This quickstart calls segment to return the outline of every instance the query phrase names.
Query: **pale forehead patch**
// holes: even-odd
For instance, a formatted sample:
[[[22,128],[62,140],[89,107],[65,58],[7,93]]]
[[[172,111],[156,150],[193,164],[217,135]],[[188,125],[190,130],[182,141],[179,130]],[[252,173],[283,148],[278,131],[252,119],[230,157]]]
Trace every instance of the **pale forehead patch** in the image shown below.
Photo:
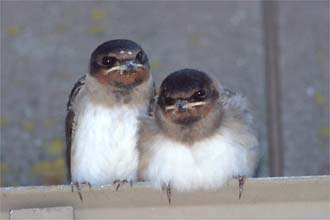
[[[126,52],[122,50],[121,49],[120,54],[124,54],[127,53],[128,55],[132,55],[133,54],[132,51],[130,51]]]

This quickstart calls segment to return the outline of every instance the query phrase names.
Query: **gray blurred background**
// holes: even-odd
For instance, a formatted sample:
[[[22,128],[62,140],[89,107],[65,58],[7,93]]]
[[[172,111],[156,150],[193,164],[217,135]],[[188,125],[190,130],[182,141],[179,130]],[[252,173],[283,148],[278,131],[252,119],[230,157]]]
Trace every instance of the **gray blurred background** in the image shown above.
[[[265,22],[264,3],[257,1],[175,2],[40,2],[1,1],[1,165],[1,186],[53,184],[63,183],[65,177],[64,152],[64,127],[65,107],[70,90],[77,79],[88,70],[89,56],[96,46],[105,41],[117,38],[131,39],[141,44],[149,56],[154,77],[158,86],[167,74],[181,68],[189,67],[199,69],[214,75],[228,88],[245,94],[249,99],[257,124],[263,156],[258,175],[268,177],[271,173],[271,159],[274,155],[269,155],[270,144],[267,138],[268,99],[266,81]],[[278,123],[281,128],[281,175],[329,175],[329,1],[282,1],[277,4],[276,25],[270,30],[277,34],[278,44],[277,54],[280,95],[278,102],[280,119]]]

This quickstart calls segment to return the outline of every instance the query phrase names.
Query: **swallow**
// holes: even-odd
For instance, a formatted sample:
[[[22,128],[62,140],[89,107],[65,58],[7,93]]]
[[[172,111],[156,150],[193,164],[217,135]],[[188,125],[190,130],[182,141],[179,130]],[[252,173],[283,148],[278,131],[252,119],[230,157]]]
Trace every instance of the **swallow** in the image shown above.
[[[97,47],[92,53],[90,59],[89,72],[78,80],[72,89],[67,106],[67,114],[65,122],[66,146],[66,161],[69,180],[78,186],[81,182],[91,185],[99,185],[135,181],[137,177],[138,157],[137,143],[138,139],[139,117],[148,114],[150,104],[155,92],[147,54],[138,44],[130,40],[120,39],[105,42]]]
[[[156,188],[166,188],[169,203],[171,203],[171,189],[182,192],[203,189],[215,189],[221,187],[231,178],[240,177],[240,188],[239,199],[244,182],[244,177],[253,175],[256,167],[259,155],[258,141],[253,128],[253,120],[246,98],[225,88],[215,79],[204,72],[192,69],[184,69],[175,72],[166,77],[160,87],[154,109],[154,117],[145,117],[142,121],[140,128],[140,137],[138,145],[140,156],[138,175],[140,180],[150,181]]]

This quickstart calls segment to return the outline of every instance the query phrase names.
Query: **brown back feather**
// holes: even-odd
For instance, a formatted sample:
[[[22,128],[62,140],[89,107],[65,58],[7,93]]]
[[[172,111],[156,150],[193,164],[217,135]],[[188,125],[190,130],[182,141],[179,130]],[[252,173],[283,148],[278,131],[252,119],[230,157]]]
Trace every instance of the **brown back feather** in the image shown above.
[[[74,134],[74,129],[76,126],[75,117],[75,113],[72,107],[76,97],[81,89],[85,84],[85,80],[86,76],[82,76],[75,84],[72,90],[71,91],[67,105],[67,113],[65,121],[65,127],[66,147],[66,157],[67,173],[67,177],[71,182],[71,151],[72,137]]]

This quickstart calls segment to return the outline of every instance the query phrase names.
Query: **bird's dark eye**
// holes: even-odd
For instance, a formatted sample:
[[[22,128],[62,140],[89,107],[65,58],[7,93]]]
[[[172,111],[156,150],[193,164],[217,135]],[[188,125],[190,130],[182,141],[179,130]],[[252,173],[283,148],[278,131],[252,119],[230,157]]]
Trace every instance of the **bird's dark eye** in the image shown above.
[[[136,56],[136,60],[140,62],[142,64],[144,64],[146,60],[145,53],[144,55],[143,51],[140,51]]]
[[[108,56],[104,56],[106,57],[103,57],[102,61],[102,65],[106,67],[109,67],[113,66],[116,61],[116,59],[112,57]]]
[[[175,104],[175,100],[173,98],[169,97],[165,97],[164,101],[166,106],[174,105]]]
[[[204,90],[200,90],[196,92],[195,92],[193,96],[196,98],[200,98],[198,99],[203,98],[206,96],[206,91]]]

